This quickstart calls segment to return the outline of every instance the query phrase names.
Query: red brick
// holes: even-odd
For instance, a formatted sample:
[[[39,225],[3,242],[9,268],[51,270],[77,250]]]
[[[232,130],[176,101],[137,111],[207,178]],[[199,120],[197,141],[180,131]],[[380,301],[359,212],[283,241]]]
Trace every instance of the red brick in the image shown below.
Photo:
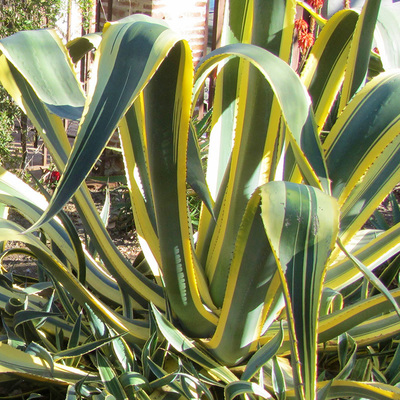
[[[189,42],[192,49],[196,52],[193,56],[197,58],[198,54],[202,53],[204,45],[204,40],[206,17],[206,6],[207,0],[197,0],[192,3],[194,7],[190,7],[190,11],[186,10],[178,19],[170,22],[175,22],[181,26],[175,26]],[[171,2],[168,0],[113,0],[113,20],[119,19],[130,14],[137,13],[144,13],[168,21],[169,16],[176,18],[176,9],[171,10]],[[103,0],[103,9],[107,16],[108,9],[108,1]],[[104,20],[103,12],[101,10],[101,16]],[[185,2],[190,0],[181,0]]]

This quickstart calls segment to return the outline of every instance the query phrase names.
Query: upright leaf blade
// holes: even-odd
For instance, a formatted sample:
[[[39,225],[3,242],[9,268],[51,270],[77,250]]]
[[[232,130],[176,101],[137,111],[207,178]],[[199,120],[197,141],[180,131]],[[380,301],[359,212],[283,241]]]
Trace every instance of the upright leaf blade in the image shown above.
[[[261,187],[262,203],[262,213],[265,229],[277,262],[285,292],[289,327],[292,338],[292,355],[294,359],[294,375],[298,374],[297,389],[299,398],[314,399],[316,391],[316,365],[317,325],[322,286],[329,255],[334,246],[338,231],[338,208],[335,199],[312,187],[285,182],[272,182]]]
[[[311,97],[316,119],[316,123],[318,127],[318,132],[322,130],[327,117],[341,87],[343,81],[352,38],[359,15],[355,10],[342,10],[330,18],[320,33],[312,49],[301,74],[301,78],[308,90]]]
[[[346,70],[346,74],[341,95],[339,107],[341,113],[356,92],[364,85],[367,74],[369,61],[371,52],[375,28],[381,2],[381,0],[367,0],[365,3],[358,21],[351,46],[349,57]]]

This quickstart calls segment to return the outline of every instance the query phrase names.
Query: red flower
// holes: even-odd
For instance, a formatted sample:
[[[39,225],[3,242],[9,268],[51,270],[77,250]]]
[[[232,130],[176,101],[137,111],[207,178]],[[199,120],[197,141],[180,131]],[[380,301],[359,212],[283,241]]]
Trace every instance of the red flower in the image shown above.
[[[49,182],[52,183],[58,182],[60,178],[60,173],[57,171],[52,171],[49,178]]]
[[[312,33],[308,33],[304,31],[299,31],[298,36],[298,40],[299,46],[302,52],[304,52],[311,47],[314,43],[314,37]]]
[[[308,30],[308,24],[304,19],[300,18],[295,20],[295,30],[296,28],[298,32],[303,32]]]
[[[324,0],[307,0],[307,3],[316,10],[318,10],[323,7],[324,1]]]

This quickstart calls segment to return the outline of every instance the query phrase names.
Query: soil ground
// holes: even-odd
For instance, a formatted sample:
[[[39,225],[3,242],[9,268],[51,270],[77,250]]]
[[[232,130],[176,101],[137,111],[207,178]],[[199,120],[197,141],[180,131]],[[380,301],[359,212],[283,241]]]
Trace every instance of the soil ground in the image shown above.
[[[133,262],[140,250],[129,207],[129,203],[126,199],[127,194],[123,186],[114,185],[110,190],[111,203],[109,223],[107,229],[114,242],[124,256],[129,260]],[[4,261],[4,266],[9,272],[34,277],[37,275],[36,263],[30,257],[22,255],[14,255],[7,257]],[[104,204],[106,193],[105,185],[92,182],[89,186],[92,197],[99,212],[102,208]],[[85,233],[79,216],[73,203],[69,202],[64,209],[73,222],[83,242],[85,242]],[[29,222],[19,215],[16,211],[11,209],[9,218],[15,222],[26,228],[30,226]],[[7,244],[7,248],[11,248],[15,246],[21,246],[20,243],[11,242]]]

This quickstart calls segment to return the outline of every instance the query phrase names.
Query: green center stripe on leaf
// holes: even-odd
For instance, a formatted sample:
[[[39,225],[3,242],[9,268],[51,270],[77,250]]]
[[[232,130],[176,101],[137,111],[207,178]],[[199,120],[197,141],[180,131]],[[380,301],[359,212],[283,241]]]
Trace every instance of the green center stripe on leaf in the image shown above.
[[[279,267],[286,297],[287,312],[291,335],[296,341],[292,350],[295,376],[298,368],[297,384],[304,385],[304,398],[311,399],[315,398],[317,329],[317,321],[323,281],[326,267],[330,253],[334,246],[338,231],[338,207],[335,199],[312,187],[285,182],[271,182],[261,187],[262,203],[262,215],[265,229]]]

